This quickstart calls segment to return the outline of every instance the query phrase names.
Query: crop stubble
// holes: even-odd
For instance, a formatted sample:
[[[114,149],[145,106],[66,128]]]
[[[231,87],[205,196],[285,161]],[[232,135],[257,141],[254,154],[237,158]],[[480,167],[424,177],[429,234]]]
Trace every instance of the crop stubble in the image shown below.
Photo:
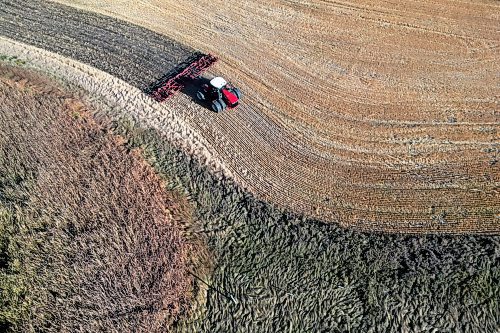
[[[498,182],[498,138],[497,83],[498,41],[494,29],[499,24],[498,5],[493,2],[469,3],[442,2],[438,5],[427,2],[409,2],[393,5],[377,2],[351,4],[315,1],[222,3],[218,1],[98,1],[73,1],[69,4],[115,16],[149,28],[192,47],[220,55],[222,59],[213,72],[222,74],[240,85],[246,96],[243,104],[234,112],[216,116],[184,98],[168,101],[167,106],[183,103],[183,119],[207,140],[236,178],[261,197],[299,211],[365,229],[414,232],[425,231],[493,233],[499,231]],[[137,63],[123,61],[122,68],[155,66],[137,59]]]

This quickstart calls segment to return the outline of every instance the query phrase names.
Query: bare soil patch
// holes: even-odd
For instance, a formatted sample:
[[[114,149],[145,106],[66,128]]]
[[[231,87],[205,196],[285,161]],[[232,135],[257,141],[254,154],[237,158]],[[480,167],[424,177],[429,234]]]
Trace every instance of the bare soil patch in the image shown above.
[[[111,74],[120,79],[143,90],[182,61],[191,55],[194,50],[148,29],[106,16],[76,9],[52,2],[36,0],[32,1],[20,1],[0,0],[0,34],[27,44],[42,48],[79,61]]]

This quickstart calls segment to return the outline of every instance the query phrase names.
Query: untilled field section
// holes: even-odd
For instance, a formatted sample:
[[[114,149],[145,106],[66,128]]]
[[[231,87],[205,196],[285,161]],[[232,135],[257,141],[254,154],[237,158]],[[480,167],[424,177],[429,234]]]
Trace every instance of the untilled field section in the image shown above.
[[[0,64],[0,286],[0,331],[31,332],[35,331],[58,332],[92,331],[147,332],[165,332],[179,317],[188,314],[194,295],[191,259],[204,254],[204,249],[184,237],[182,225],[189,222],[191,214],[184,198],[167,190],[161,179],[145,161],[139,150],[131,151],[124,146],[125,139],[115,135],[93,121],[90,108],[75,96],[65,91],[54,82],[36,73]],[[3,326],[5,322],[15,325],[8,330]]]
[[[243,103],[235,112],[216,115],[185,98],[168,101],[164,110],[182,103],[184,120],[208,141],[238,180],[262,198],[323,219],[364,229],[393,231],[498,232],[500,228],[498,146],[499,114],[497,110],[499,42],[496,31],[500,21],[498,4],[494,2],[411,2],[395,5],[379,1],[344,3],[317,1],[254,1],[245,3],[214,1],[89,1],[63,2],[128,20],[156,31],[193,48],[214,53],[222,58],[212,73],[224,76],[238,84],[245,95]],[[124,61],[118,67],[125,73],[147,71],[158,62],[147,57],[131,63],[123,53],[147,52],[144,44],[131,43],[131,47],[124,47],[122,41],[105,38],[111,52]],[[18,15],[29,15],[36,23],[39,13],[23,9]],[[84,28],[76,38],[92,40]],[[117,63],[109,56],[108,63]],[[19,40],[25,37],[11,36]]]
[[[169,71],[177,64],[190,56],[193,50],[165,37],[141,27],[108,17],[79,10],[67,6],[45,1],[17,1],[0,0],[0,34],[77,60],[107,72],[142,90],[146,89],[154,81]]]

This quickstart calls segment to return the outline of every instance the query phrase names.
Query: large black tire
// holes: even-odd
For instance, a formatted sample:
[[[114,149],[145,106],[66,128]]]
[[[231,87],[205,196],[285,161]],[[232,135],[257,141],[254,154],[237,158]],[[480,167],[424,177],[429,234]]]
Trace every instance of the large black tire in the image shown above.
[[[205,97],[202,91],[198,91],[196,95],[197,97],[200,101],[204,101],[205,99]]]
[[[219,101],[220,100],[216,100],[212,102],[211,107],[212,105],[212,110],[217,113],[222,112],[223,108]]]
[[[242,94],[241,93],[240,89],[236,88],[235,89],[234,87],[233,92],[237,97],[239,99],[241,99]]]
[[[222,110],[225,110],[227,106],[225,102],[221,99],[218,100],[218,101],[222,108]]]

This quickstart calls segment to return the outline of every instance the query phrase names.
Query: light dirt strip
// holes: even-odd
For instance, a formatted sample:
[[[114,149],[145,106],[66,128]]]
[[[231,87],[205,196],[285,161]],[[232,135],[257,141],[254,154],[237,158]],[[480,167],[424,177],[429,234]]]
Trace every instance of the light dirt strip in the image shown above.
[[[140,90],[109,74],[79,62],[48,51],[14,41],[0,36],[0,54],[16,57],[27,62],[28,66],[82,89],[93,99],[98,99],[106,104],[109,109],[105,115],[111,119],[118,119],[122,117],[130,118],[137,124],[146,128],[150,127],[159,130],[165,138],[188,153],[197,157],[215,172],[232,178],[231,172],[223,164],[206,141],[179,117],[179,103],[172,103],[170,107],[156,103],[149,97],[143,94]],[[189,98],[183,95],[179,95],[174,97],[189,104]]]

